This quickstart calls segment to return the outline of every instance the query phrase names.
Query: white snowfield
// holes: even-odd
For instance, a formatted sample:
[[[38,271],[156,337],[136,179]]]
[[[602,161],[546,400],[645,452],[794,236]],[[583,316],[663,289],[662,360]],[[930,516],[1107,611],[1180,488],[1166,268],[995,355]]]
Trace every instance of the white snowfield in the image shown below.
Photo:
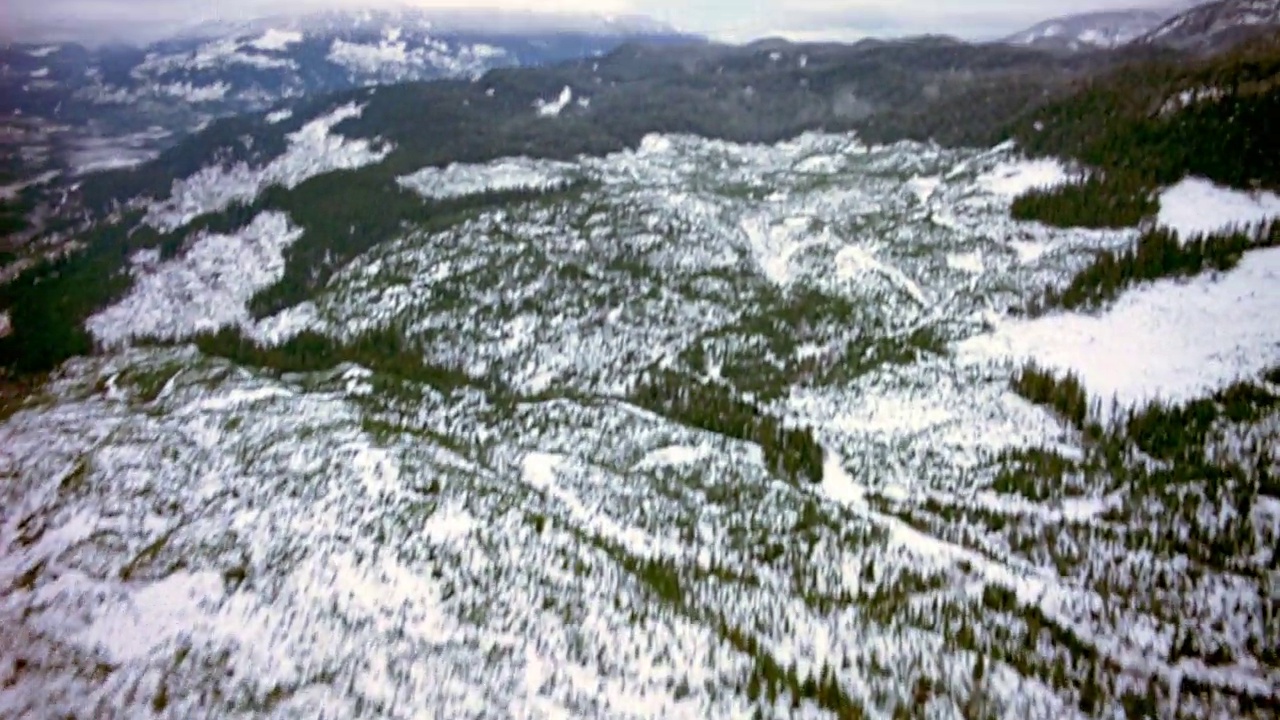
[[[146,254],[134,258],[134,287],[123,300],[90,318],[86,325],[97,342],[108,347],[119,347],[133,337],[180,338],[231,325],[246,325],[251,323],[246,305],[255,292],[280,279],[284,271],[283,251],[301,235],[301,229],[292,226],[284,212],[266,212],[255,218],[247,227],[233,235],[210,234],[197,237],[179,258],[159,263]]]
[[[1017,320],[1003,323],[993,335],[980,337],[961,345],[960,353],[985,360],[995,356],[1035,359],[1039,365],[1077,374],[1087,389],[1109,408],[1113,398],[1121,408],[1140,406],[1152,401],[1182,402],[1208,394],[1280,364],[1280,284],[1280,248],[1247,252],[1238,267],[1217,277],[1208,274],[1185,281],[1163,280],[1130,290],[1112,306],[1097,315],[1059,313],[1032,320]]]
[[[1235,228],[1242,229],[1280,217],[1280,196],[1268,191],[1245,192],[1222,187],[1202,178],[1187,178],[1164,190],[1159,194],[1160,208],[1156,223],[1174,230],[1185,240],[1197,235],[1205,235]]]
[[[501,191],[521,189],[553,189],[563,185],[574,177],[577,166],[569,163],[537,160],[521,157],[481,165],[455,163],[443,168],[430,167],[397,179],[400,184],[428,198],[443,199],[468,195],[486,191]]]
[[[249,42],[248,45],[259,50],[268,51],[283,51],[295,44],[301,43],[304,39],[303,33],[296,31],[274,29],[268,29],[259,37]]]
[[[742,145],[683,136],[648,136],[637,149],[558,165],[519,158],[419,172],[400,181],[431,198],[579,177],[583,190],[480,211],[449,229],[410,231],[343,266],[310,302],[249,324],[243,302],[272,279],[297,231],[281,213],[265,213],[239,234],[199,236],[173,261],[136,256],[134,290],[89,323],[109,352],[71,361],[26,405],[0,423],[0,689],[0,717],[51,716],[95,710],[121,716],[740,718],[838,717],[830,697],[798,700],[754,686],[753,671],[832,676],[842,696],[872,717],[964,718],[980,647],[988,651],[979,692],[998,718],[1085,718],[1078,691],[1093,666],[1103,679],[1099,712],[1121,715],[1120,695],[1159,687],[1159,717],[1220,718],[1238,718],[1241,692],[1274,708],[1280,672],[1264,663],[1263,589],[1254,574],[1271,564],[1280,531],[1276,502],[1260,496],[1242,523],[1230,492],[1196,480],[1165,489],[1112,484],[1108,471],[1080,467],[1090,451],[1072,427],[1010,391],[1010,379],[1023,357],[1079,373],[1095,394],[1189,398],[1280,363],[1274,328],[1280,251],[1249,252],[1231,273],[1135,287],[1097,317],[1065,313],[1022,322],[1005,313],[1049,285],[1062,285],[1100,249],[1129,246],[1138,232],[1058,229],[1012,221],[1007,210],[1016,189],[1062,180],[1064,168],[1021,160],[1009,145],[979,152],[908,143],[870,148],[851,135],[809,134],[778,145]],[[349,363],[318,373],[280,375],[201,354],[194,346],[124,348],[138,333],[178,337],[225,323],[277,344],[306,327],[338,338],[385,326],[401,329],[425,361],[501,380],[509,390],[433,387]],[[656,367],[730,387],[788,426],[811,427],[824,452],[821,483],[788,483],[765,466],[763,448],[635,407],[627,393]],[[1252,458],[1280,424],[1274,408],[1263,420],[1215,426],[1207,453]],[[1036,494],[1010,485],[1001,451],[1047,451],[1065,469]],[[1188,555],[1228,529],[1251,540],[1221,566]],[[192,209],[255,193],[262,168],[220,195],[186,192]],[[287,156],[333,142],[329,115],[296,137]],[[1169,659],[1181,632],[1217,659]],[[186,210],[156,214],[180,225]],[[1189,677],[1215,693],[1191,694]],[[209,185],[241,177],[208,173]]]
[[[345,68],[350,72],[388,79],[415,79],[430,69],[451,76],[465,76],[478,77],[497,60],[507,55],[505,50],[481,43],[473,44],[459,44],[456,48],[442,40],[429,37],[415,39],[416,47],[411,47],[408,40],[402,39],[399,32],[389,30],[377,44],[351,42],[338,38],[333,40],[326,59]]]
[[[207,167],[187,178],[175,181],[168,199],[148,204],[145,222],[165,232],[181,227],[202,214],[224,209],[236,202],[251,202],[269,185],[276,183],[292,188],[307,179],[329,171],[356,168],[381,162],[392,149],[387,144],[377,145],[366,139],[353,140],[331,134],[332,128],[347,119],[360,117],[364,106],[348,103],[312,120],[297,131],[288,135],[288,149],[282,154],[263,167],[252,167],[242,161],[231,167]]]

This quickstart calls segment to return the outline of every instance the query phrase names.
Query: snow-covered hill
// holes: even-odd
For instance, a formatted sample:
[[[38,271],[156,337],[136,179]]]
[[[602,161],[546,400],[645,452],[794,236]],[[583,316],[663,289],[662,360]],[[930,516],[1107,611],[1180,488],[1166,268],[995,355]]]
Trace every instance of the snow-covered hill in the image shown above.
[[[1224,42],[1229,42],[1259,32],[1267,32],[1280,27],[1280,0],[1215,0],[1192,8],[1169,19],[1144,37],[1142,41],[1184,48],[1211,48]]]
[[[108,352],[72,361],[0,426],[0,627],[0,716],[244,716],[362,718],[885,718],[1266,717],[1280,697],[1279,627],[1264,623],[1265,570],[1276,566],[1280,503],[1256,484],[1278,454],[1276,403],[1256,417],[1222,414],[1206,431],[1204,453],[1250,463],[1220,477],[1151,475],[1174,466],[1133,446],[1101,450],[1099,443],[1008,389],[1023,357],[1080,373],[1123,407],[1161,393],[1191,397],[1243,378],[1280,392],[1261,372],[1278,365],[1277,249],[1248,253],[1238,268],[1214,277],[1148,283],[1097,314],[1020,319],[1005,312],[1089,263],[1099,249],[1130,246],[1137,230],[1086,231],[1012,222],[1012,196],[1069,175],[1056,161],[1022,161],[1013,147],[950,150],[922,142],[870,147],[851,135],[809,134],[778,144],[745,145],[678,135],[649,135],[633,150],[556,162],[521,158],[416,169],[398,182],[434,200],[527,184],[553,193],[413,227],[343,265],[306,301],[260,321],[243,308],[251,293],[277,280],[305,232],[283,211],[265,211],[238,229],[195,233],[174,256],[132,255],[133,288],[88,323]],[[163,227],[334,166],[378,168],[387,161],[373,138],[334,136],[337,118],[361,111],[346,106],[304,121],[281,155],[256,168],[204,169],[146,216]],[[339,340],[390,327],[410,338],[415,358],[463,370],[472,381],[453,387],[348,362],[321,371],[281,373],[203,353],[181,339],[221,323],[277,344],[306,330]],[[765,461],[767,448],[642,408],[631,391],[659,370],[759,401],[760,412],[788,427],[811,427],[825,454],[820,483],[787,482]],[[1201,223],[1280,211],[1280,204],[1190,183],[1165,191]],[[1027,466],[1048,475],[1042,490],[1026,486]]]
[[[1173,8],[1161,9],[1140,9],[1096,12],[1065,16],[1047,20],[1006,38],[1003,42],[1049,49],[1075,51],[1114,48],[1132,41],[1147,34],[1176,12]]]
[[[199,25],[144,47],[112,46],[90,48],[71,44],[13,44],[0,48],[0,115],[58,128],[73,148],[114,137],[121,146],[136,145],[140,136],[152,150],[168,146],[174,139],[216,117],[273,108],[302,98],[370,85],[445,78],[474,78],[493,68],[547,64],[605,53],[626,42],[668,43],[698,40],[645,18],[464,12],[443,13],[418,10],[380,10],[320,13],[216,25]],[[98,167],[102,164],[70,152],[72,167]]]

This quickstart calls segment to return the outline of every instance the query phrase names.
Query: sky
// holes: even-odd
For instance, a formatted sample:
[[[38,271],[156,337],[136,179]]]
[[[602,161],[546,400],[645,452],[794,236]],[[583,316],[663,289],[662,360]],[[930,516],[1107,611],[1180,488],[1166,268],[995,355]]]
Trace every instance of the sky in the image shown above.
[[[868,36],[898,36],[928,33],[946,34],[972,39],[988,39],[1006,35],[1053,16],[1105,9],[1166,6],[1179,0],[934,0],[906,2],[899,0],[482,0],[470,3],[460,0],[402,0],[397,4],[427,7],[489,6],[503,9],[558,13],[643,14],[672,24],[683,30],[705,34],[720,40],[738,42],[777,35],[796,40],[848,40]],[[3,0],[0,4],[0,25],[11,39],[32,41],[104,39],[148,39],[183,25],[218,16],[228,19],[334,7],[364,7],[390,4],[390,0]]]

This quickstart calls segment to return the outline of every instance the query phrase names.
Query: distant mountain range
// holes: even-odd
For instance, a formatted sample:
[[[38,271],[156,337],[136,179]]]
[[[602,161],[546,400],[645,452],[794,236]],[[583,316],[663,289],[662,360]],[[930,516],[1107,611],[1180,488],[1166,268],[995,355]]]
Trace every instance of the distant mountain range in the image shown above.
[[[623,43],[640,40],[654,44],[697,42],[702,40],[647,18],[519,13],[431,12],[414,9],[316,13],[232,23],[197,24],[167,39],[139,47],[17,43],[0,47],[0,114],[12,125],[26,123],[21,136],[69,146],[73,167],[93,169],[131,162],[220,116],[271,109],[297,99],[372,85],[446,78],[476,78],[492,68],[539,65],[605,54]],[[101,138],[115,138],[138,152],[98,154]],[[68,153],[51,151],[40,156],[54,159]]]
[[[75,174],[143,163],[219,118],[252,113],[284,121],[303,101],[366,87],[439,79],[477,80],[494,69],[548,65],[607,56],[626,46],[631,48],[610,59],[615,64],[645,46],[689,46],[689,53],[639,55],[627,65],[641,77],[684,79],[688,70],[668,67],[675,56],[706,63],[707,40],[645,17],[473,11],[365,10],[279,16],[233,23],[201,23],[142,47],[14,44],[0,46],[0,179],[8,184],[59,169]],[[803,112],[803,125],[872,118],[880,129],[909,115],[914,124],[920,101],[966,96],[976,116],[1004,114],[1003,105],[1028,100],[1019,92],[994,94],[982,78],[998,79],[1006,73],[1051,72],[1053,56],[1122,49],[1127,52],[1195,51],[1228,43],[1274,27],[1280,15],[1280,0],[1222,0],[1204,5],[1082,14],[1052,19],[992,44],[973,44],[952,38],[868,39],[854,46],[860,50],[847,56],[841,45],[805,51],[785,42],[754,43],[747,53],[713,53],[723,64],[710,72],[743,72],[735,63],[774,65],[773,56],[815,63],[828,54],[842,58],[819,75],[799,64],[777,82],[803,82],[835,88],[834,94]],[[534,95],[554,97],[567,82],[533,90]],[[901,65],[928,70],[895,74]],[[955,64],[958,52],[975,65]],[[860,52],[883,46],[880,54]]]
[[[1008,43],[1055,50],[1075,51],[1117,47],[1142,37],[1176,14],[1176,8],[1136,9],[1087,13],[1054,18],[1037,24],[1004,39]]]
[[[1191,2],[1172,3],[1163,7],[1094,12],[1056,17],[1004,38],[1003,42],[1051,50],[1072,52],[1114,48],[1133,42],[1189,49],[1230,43],[1280,23],[1280,0],[1219,0],[1207,3]]]
[[[1149,33],[1143,40],[1147,42],[1188,49],[1200,49],[1228,44],[1255,34],[1272,31],[1280,24],[1280,0],[1222,0],[1197,6],[1168,19]]]

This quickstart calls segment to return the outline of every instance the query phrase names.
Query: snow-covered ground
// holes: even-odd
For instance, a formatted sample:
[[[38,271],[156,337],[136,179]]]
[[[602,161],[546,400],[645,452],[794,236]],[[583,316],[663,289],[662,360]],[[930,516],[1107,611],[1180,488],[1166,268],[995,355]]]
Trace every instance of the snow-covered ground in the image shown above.
[[[466,164],[452,164],[443,168],[430,167],[399,179],[400,184],[430,198],[441,199],[466,195],[486,191],[498,191],[520,189],[552,189],[567,183],[573,176],[578,166],[568,163],[534,160],[527,158],[515,158],[482,165]]]
[[[119,346],[133,337],[179,338],[227,326],[250,324],[247,304],[255,292],[280,279],[284,271],[284,250],[300,236],[302,231],[292,226],[284,213],[267,211],[234,235],[199,235],[177,259],[158,263],[155,252],[142,252],[133,258],[134,287],[124,299],[90,318],[86,326],[100,344],[110,347]]]
[[[225,209],[233,203],[252,201],[267,186],[278,183],[291,188],[311,177],[334,170],[357,168],[381,162],[390,151],[390,147],[362,139],[353,140],[331,133],[332,128],[347,119],[361,116],[364,106],[348,103],[312,120],[295,132],[288,135],[288,149],[263,167],[252,167],[242,162],[230,167],[207,167],[187,178],[175,181],[168,199],[149,204],[145,220],[148,224],[166,231],[181,227],[201,214]]]
[[[415,39],[413,46],[396,31],[388,31],[377,44],[352,42],[337,38],[332,43],[326,59],[354,73],[361,73],[375,78],[410,79],[421,77],[424,71],[434,71],[453,76],[467,76],[478,77],[506,54],[506,50],[483,44],[463,44],[453,47],[447,42],[429,37]]]
[[[562,90],[558,97],[553,100],[538,99],[534,104],[538,114],[543,117],[557,117],[573,100],[574,95],[571,87],[566,86]]]
[[[1133,407],[1158,399],[1177,403],[1202,396],[1280,364],[1280,275],[1280,248],[1247,252],[1238,267],[1219,276],[1204,275],[1188,280],[1163,280],[1127,292],[1115,305],[1098,315],[1058,313],[1031,320],[1015,320],[1002,324],[994,334],[971,339],[958,349],[962,356],[986,359],[996,355],[1032,359],[1042,366],[1077,374],[1087,389],[1110,405],[1113,397],[1121,407]]]
[[[1169,689],[1178,690],[1182,718],[1238,718],[1242,692],[1273,708],[1280,676],[1258,649],[1280,640],[1262,623],[1260,573],[1280,532],[1273,504],[1260,495],[1244,526],[1225,482],[1142,486],[1138,475],[1117,486],[1071,427],[1008,389],[1021,357],[1079,372],[1095,394],[1191,396],[1280,363],[1274,328],[1280,250],[1249,252],[1231,273],[1135,288],[1097,318],[1065,313],[1025,322],[1004,314],[1047,285],[1061,285],[1098,250],[1132,244],[1137,230],[1083,231],[1012,222],[1007,209],[1016,190],[1065,179],[1061,165],[1020,160],[1009,146],[974,152],[912,143],[870,148],[851,136],[811,134],[777,145],[741,145],[682,136],[649,136],[635,150],[558,165],[521,159],[420,171],[401,182],[433,198],[583,177],[582,191],[478,212],[448,229],[409,232],[342,267],[311,301],[250,325],[243,302],[277,276],[282,250],[298,236],[284,215],[268,213],[234,236],[199,236],[173,261],[134,257],[134,290],[89,323],[97,339],[114,348],[136,333],[175,336],[226,323],[276,343],[306,327],[341,338],[388,325],[402,331],[426,361],[502,381],[510,390],[432,388],[354,365],[283,377],[200,355],[193,347],[123,348],[71,362],[0,430],[0,623],[15,640],[0,647],[0,716],[49,715],[100,707],[120,715],[205,713],[386,718],[437,717],[832,717],[854,704],[869,717],[961,718],[972,701],[975,649],[986,650],[981,692],[995,717],[1085,717],[1078,691],[1097,668],[1101,714],[1121,715],[1120,695],[1145,696],[1154,677],[1160,717],[1176,716]],[[811,428],[825,455],[821,484],[791,484],[768,470],[760,445],[701,430],[631,405],[627,391],[654,366],[724,385],[787,425]],[[187,204],[153,212],[164,227],[257,191],[260,179],[323,171],[317,148],[347,148],[327,115],[293,138],[291,167],[205,175],[181,185]],[[1213,453],[1249,457],[1280,424],[1274,411],[1258,423],[1215,427]],[[1001,452],[1039,450],[1062,468],[1031,489]],[[838,690],[796,701],[758,684],[764,675],[790,674],[796,685],[828,676]],[[1242,547],[1225,564],[1197,554],[1228,539]],[[1200,645],[1196,655],[1171,660],[1170,645],[1189,631]],[[1190,677],[1217,694],[1190,693]]]
[[[1222,187],[1202,178],[1187,178],[1164,190],[1159,194],[1160,208],[1157,219],[1158,224],[1176,230],[1183,239],[1198,235],[1205,235],[1235,228],[1244,228],[1280,217],[1280,196],[1267,191],[1245,192]]]

